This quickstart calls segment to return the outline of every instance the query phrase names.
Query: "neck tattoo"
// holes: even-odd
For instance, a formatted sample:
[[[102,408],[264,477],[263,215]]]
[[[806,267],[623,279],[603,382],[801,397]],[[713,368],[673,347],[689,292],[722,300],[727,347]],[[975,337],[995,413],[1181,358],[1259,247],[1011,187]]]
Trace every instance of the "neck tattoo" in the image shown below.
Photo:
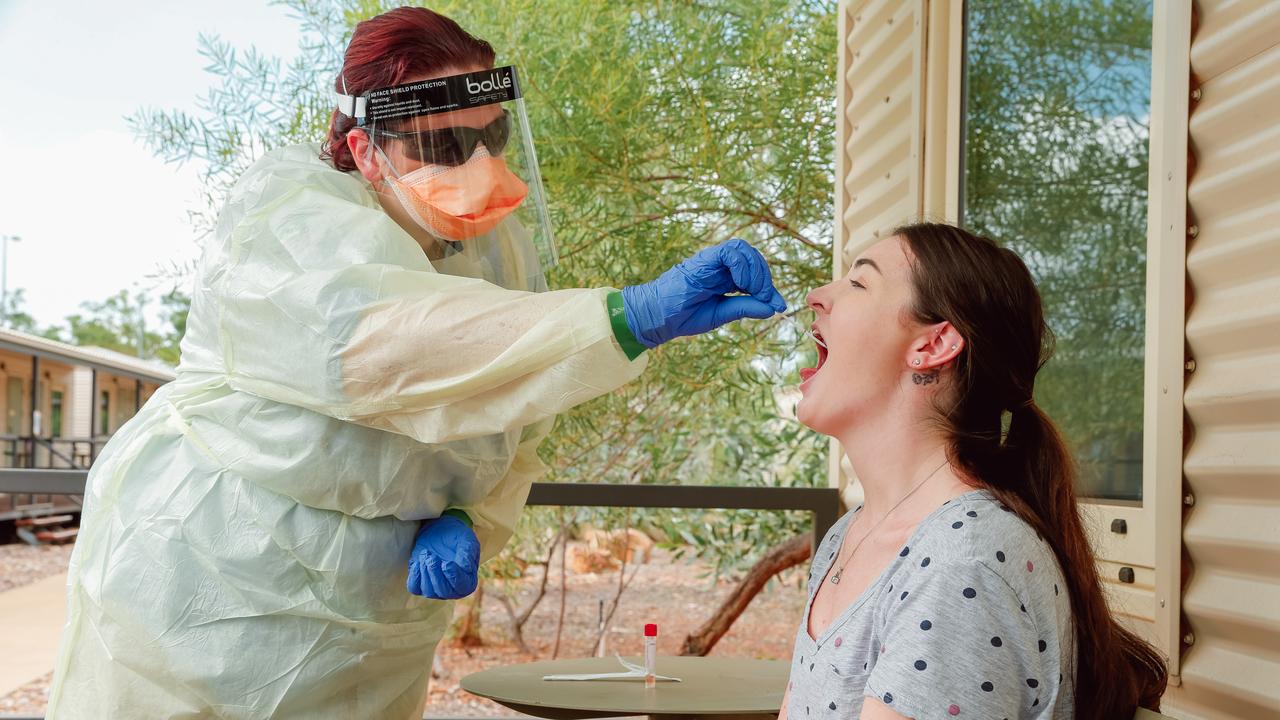
[[[918,490],[949,462],[944,459],[943,463],[930,473],[888,510],[854,545],[847,558],[842,562],[837,570],[830,578],[831,584],[839,584],[844,569],[851,560],[859,547],[889,515]]]

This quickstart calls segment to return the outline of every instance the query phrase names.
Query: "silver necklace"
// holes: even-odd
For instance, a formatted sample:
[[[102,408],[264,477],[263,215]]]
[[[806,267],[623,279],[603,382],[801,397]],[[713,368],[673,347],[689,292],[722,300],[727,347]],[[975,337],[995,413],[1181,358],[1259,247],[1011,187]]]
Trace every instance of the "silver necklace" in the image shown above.
[[[949,462],[945,459],[944,462],[922,480],[887,511],[855,544],[847,557],[830,579],[831,584],[839,584],[844,569],[851,560],[859,547],[890,514],[908,498],[912,495]]]

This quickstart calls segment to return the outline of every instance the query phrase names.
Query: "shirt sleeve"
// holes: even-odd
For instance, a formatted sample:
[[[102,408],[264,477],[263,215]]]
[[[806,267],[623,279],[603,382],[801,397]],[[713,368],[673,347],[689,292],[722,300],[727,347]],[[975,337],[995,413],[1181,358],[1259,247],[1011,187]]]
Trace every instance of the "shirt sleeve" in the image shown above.
[[[878,658],[866,684],[865,695],[877,699],[901,715],[918,719],[965,717],[998,718],[1028,717],[1043,709],[1050,696],[1045,692],[1058,678],[1046,678],[1039,648],[1040,639],[1022,601],[1000,575],[978,560],[936,560],[924,565],[923,557],[912,572],[891,587],[888,609],[884,615]]]

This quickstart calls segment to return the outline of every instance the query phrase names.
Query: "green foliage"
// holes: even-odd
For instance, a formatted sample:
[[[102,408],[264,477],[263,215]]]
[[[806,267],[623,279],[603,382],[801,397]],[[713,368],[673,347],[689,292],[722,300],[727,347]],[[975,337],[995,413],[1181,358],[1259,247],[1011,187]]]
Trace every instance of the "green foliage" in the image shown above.
[[[146,293],[123,290],[101,302],[88,301],[81,303],[82,312],[65,317],[65,326],[53,325],[41,328],[23,308],[25,301],[24,289],[19,288],[9,293],[6,326],[16,330],[79,346],[100,347],[138,357],[155,358],[176,367],[179,357],[179,344],[185,328],[191,298],[175,288],[159,297],[167,324],[147,330],[142,313],[150,298]]]
[[[88,301],[81,304],[84,314],[74,314],[65,318],[69,327],[70,342],[77,345],[100,347],[139,356],[147,340],[158,339],[154,333],[147,333],[141,323],[142,307],[127,289],[121,291],[101,302]]]
[[[41,335],[56,339],[56,330],[39,328],[35,320],[25,309],[25,289],[17,288],[9,291],[3,301],[4,305],[3,309],[4,327],[33,335]]]
[[[1007,242],[1028,261],[1042,294],[1048,320],[1057,337],[1055,358],[1044,369],[1036,390],[1037,400],[1061,425],[1081,461],[1085,493],[1140,497],[1145,294],[1148,111],[1151,64],[1151,0],[970,2],[967,77],[964,221],[974,229]]]
[[[160,343],[154,347],[154,356],[171,365],[176,366],[180,358],[180,342],[186,331],[187,317],[190,309],[191,297],[175,287],[168,292],[160,296],[159,300],[164,311],[168,326],[162,334]]]
[[[835,49],[835,1],[761,0],[584,3],[577,0],[520,0],[483,4],[448,0],[431,6],[495,45],[500,63],[519,67],[562,259],[549,278],[553,287],[620,286],[650,279],[701,247],[735,236],[749,239],[769,256],[780,291],[793,303],[825,278],[831,252]],[[564,415],[542,450],[556,482],[813,485],[823,482],[826,440],[777,416],[776,391],[797,381],[797,361],[809,359],[791,330],[774,321],[738,323],[704,338],[675,342],[652,354],[649,370],[640,381]],[[167,160],[207,162],[208,226],[228,186],[264,151],[284,144],[323,139],[332,107],[331,90],[353,22],[390,9],[387,3],[295,0],[286,3],[302,24],[300,55],[288,68],[251,50],[238,51],[215,37],[201,38],[201,51],[219,85],[200,101],[198,114],[143,109],[130,120],[152,149]],[[680,525],[721,564],[751,562],[766,547],[806,528],[807,518],[780,513],[632,513],[633,525]],[[536,507],[526,513],[510,551],[530,560],[540,555],[558,511]],[[622,511],[582,510],[579,517],[599,525],[620,527]]]

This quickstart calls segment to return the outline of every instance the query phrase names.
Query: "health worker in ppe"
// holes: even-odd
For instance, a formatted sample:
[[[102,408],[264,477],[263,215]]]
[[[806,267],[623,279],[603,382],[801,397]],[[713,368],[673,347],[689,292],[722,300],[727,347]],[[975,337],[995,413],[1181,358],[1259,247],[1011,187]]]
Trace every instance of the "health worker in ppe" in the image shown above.
[[[785,309],[762,255],[738,239],[702,251],[649,283],[628,287],[547,291],[544,274],[555,252],[515,69],[495,66],[493,48],[430,10],[402,7],[358,25],[347,48],[327,143],[275,149],[247,170],[230,193],[198,269],[179,371],[110,442],[89,473],[81,530],[69,570],[68,615],[49,701],[49,718],[420,718],[434,650],[451,617],[451,600],[474,590],[478,566],[508,540],[533,481],[545,470],[535,452],[557,413],[624,385],[645,369],[645,349],[746,317],[765,318]]]

